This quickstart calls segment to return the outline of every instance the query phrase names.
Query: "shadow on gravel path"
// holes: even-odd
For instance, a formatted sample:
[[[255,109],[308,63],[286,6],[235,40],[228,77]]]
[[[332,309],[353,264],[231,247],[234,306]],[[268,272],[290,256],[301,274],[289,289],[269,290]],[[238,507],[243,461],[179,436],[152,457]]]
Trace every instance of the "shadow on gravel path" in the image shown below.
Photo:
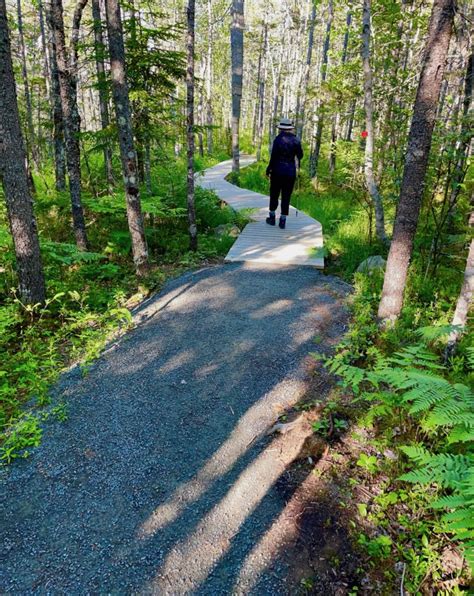
[[[69,421],[47,425],[42,445],[28,459],[0,472],[1,549],[0,586],[1,593],[118,593],[201,594],[250,593],[256,585],[260,594],[294,593],[287,563],[275,556],[271,548],[259,550],[260,561],[250,555],[270,529],[279,536],[275,522],[291,497],[277,488],[288,466],[297,458],[307,435],[297,432],[290,441],[284,436],[269,439],[266,434],[280,414],[304,396],[312,363],[308,357],[315,334],[321,339],[317,350],[328,349],[342,335],[347,315],[344,304],[348,286],[339,280],[325,276],[311,268],[270,268],[238,264],[213,267],[179,277],[135,313],[139,326],[107,350],[84,378],[75,370],[64,377],[57,389],[69,405]]]

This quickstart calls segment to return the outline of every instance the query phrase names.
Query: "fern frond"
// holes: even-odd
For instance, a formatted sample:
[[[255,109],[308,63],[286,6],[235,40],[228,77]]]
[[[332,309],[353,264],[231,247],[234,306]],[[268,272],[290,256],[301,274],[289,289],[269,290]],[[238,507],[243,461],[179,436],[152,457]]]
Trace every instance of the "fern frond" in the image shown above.
[[[439,357],[428,349],[422,344],[415,344],[417,345],[408,346],[397,352],[391,357],[387,359],[389,362],[398,366],[408,366],[424,368],[428,369],[441,370],[445,368],[443,365],[439,364]]]
[[[430,507],[437,509],[451,509],[459,507],[462,507],[466,505],[466,499],[464,496],[455,494],[457,495],[449,495],[441,497],[432,503]]]
[[[474,441],[474,434],[472,428],[467,427],[463,424],[455,425],[447,437],[448,444],[453,445],[451,444],[466,442]]]
[[[462,327],[455,325],[441,325],[435,326],[430,326],[422,327],[416,330],[416,334],[423,340],[427,342],[431,342],[449,335],[454,331],[456,331]]]

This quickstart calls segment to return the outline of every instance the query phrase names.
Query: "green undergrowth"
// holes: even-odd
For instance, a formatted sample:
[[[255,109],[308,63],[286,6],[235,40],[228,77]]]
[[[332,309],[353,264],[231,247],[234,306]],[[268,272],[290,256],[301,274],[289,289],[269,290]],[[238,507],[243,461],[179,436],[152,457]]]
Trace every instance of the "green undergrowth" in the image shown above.
[[[339,380],[340,390],[325,409],[316,432],[324,431],[325,420],[330,416],[349,429],[362,429],[363,436],[359,441],[361,449],[351,476],[357,486],[364,485],[371,497],[357,505],[358,522],[354,537],[373,569],[383,573],[388,586],[400,582],[400,569],[404,569],[404,589],[411,594],[458,594],[467,589],[474,567],[474,398],[472,390],[474,378],[474,344],[472,334],[465,334],[454,357],[446,362],[444,355],[447,338],[453,327],[443,323],[442,304],[437,310],[418,313],[418,327],[413,327],[405,316],[394,329],[380,330],[375,317],[383,278],[358,274],[355,279],[355,293],[352,304],[353,320],[348,331],[332,357],[324,359],[326,368]],[[356,469],[362,469],[365,476],[361,479]]]
[[[128,329],[132,322],[130,310],[146,296],[162,287],[166,280],[188,268],[217,260],[227,253],[235,239],[225,234],[217,236],[213,228],[225,224],[244,226],[246,219],[220,203],[212,192],[196,188],[196,206],[199,235],[198,253],[189,252],[186,209],[186,172],[184,159],[157,154],[152,175],[152,192],[149,196],[142,188],[142,201],[152,270],[147,278],[139,280],[134,275],[123,191],[118,187],[111,192],[103,186],[102,165],[96,154],[90,154],[84,173],[84,205],[91,247],[90,252],[79,252],[73,242],[70,226],[69,194],[54,192],[51,172],[44,172],[36,178],[37,191],[35,203],[48,291],[47,305],[26,306],[22,304],[17,294],[13,252],[2,199],[0,217],[0,457],[3,463],[28,454],[28,450],[40,442],[42,421],[51,415],[60,420],[67,418],[67,405],[51,402],[49,390],[64,369],[79,361],[85,375],[89,363],[96,358],[112,335]],[[225,156],[217,155],[212,158],[196,159],[198,170],[218,162]]]

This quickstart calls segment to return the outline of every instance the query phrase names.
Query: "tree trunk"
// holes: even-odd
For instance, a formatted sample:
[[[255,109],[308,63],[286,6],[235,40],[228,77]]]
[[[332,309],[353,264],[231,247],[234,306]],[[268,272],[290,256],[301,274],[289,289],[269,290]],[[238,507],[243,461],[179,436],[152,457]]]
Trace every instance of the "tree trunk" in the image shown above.
[[[194,167],[195,137],[194,139],[194,85],[195,77],[194,73],[195,63],[194,55],[195,47],[195,0],[188,0],[187,15],[187,67],[186,76],[187,98],[187,186],[187,203],[190,243],[190,250],[197,251],[197,230],[195,208],[195,190]]]
[[[21,5],[21,0],[17,0],[18,35],[19,49],[21,58],[22,74],[25,101],[27,125],[26,146],[26,152],[27,158],[30,154],[37,170],[40,167],[37,143],[35,141],[35,134],[33,122],[33,115],[27,68],[26,53],[23,31],[23,19]]]
[[[313,179],[317,175],[317,171],[321,146],[324,121],[324,103],[321,101],[318,109],[319,113],[315,138],[315,142],[313,150],[310,156],[310,175]],[[326,22],[326,33],[323,48],[323,54],[321,66],[321,77],[320,79],[321,85],[325,83],[327,77],[328,61],[332,23],[334,14],[333,5],[333,0],[329,0],[328,7],[328,14]]]
[[[344,36],[342,56],[341,61],[344,65],[347,59],[347,56],[349,37],[352,20],[352,15],[351,11],[348,11],[346,17],[346,28]]]
[[[330,176],[332,178],[335,172],[337,153],[337,140],[340,117],[339,112],[338,112],[332,116],[331,139],[329,167]],[[352,19],[352,15],[349,10],[346,16],[346,28],[344,36],[341,60],[342,65],[346,64],[349,39],[349,33]]]
[[[305,124],[305,117],[307,96],[307,92],[310,78],[312,58],[314,42],[314,33],[316,21],[316,13],[317,11],[316,0],[312,0],[312,9],[308,33],[308,43],[305,68],[304,73],[304,78],[298,96],[296,108],[296,130],[299,137],[302,138]]]
[[[334,114],[332,118],[331,135],[330,153],[329,166],[329,171],[331,178],[334,176],[336,166],[337,146],[336,147],[337,139],[337,128],[339,119],[338,114]]]
[[[203,134],[204,120],[204,96],[202,87],[201,86],[199,96],[199,100],[197,108],[198,115],[197,119],[199,128],[198,133],[198,138],[199,156],[204,158],[204,138]],[[194,86],[194,77],[193,79],[193,88]]]
[[[260,92],[262,80],[262,65],[263,57],[265,50],[265,29],[262,34],[259,52],[258,57],[257,74],[256,87],[256,92],[255,101],[251,103],[253,103],[252,130],[252,141],[253,145],[256,145],[257,139],[257,132],[259,117],[260,96]]]
[[[150,137],[148,134],[145,139],[145,148],[144,163],[144,167],[145,185],[147,193],[150,197],[152,195],[152,191],[151,168],[151,142]]]
[[[0,87],[3,91],[0,95],[0,174],[5,196],[8,216],[15,252],[20,294],[22,301],[30,304],[43,303],[45,299],[45,287],[36,222],[33,210],[33,203],[29,188],[28,177],[25,165],[25,152],[19,118],[15,83],[11,55],[11,50],[5,0],[0,0]]]
[[[263,53],[264,57],[263,59],[262,74],[259,87],[258,108],[257,138],[257,161],[260,161],[264,129],[264,120],[265,98],[265,84],[267,73],[267,63],[268,41],[268,26],[265,22],[264,29],[264,38]]]
[[[38,0],[38,8],[39,16],[40,32],[41,46],[43,54],[43,76],[45,80],[46,92],[49,99],[51,95],[50,80],[51,80],[50,73],[49,53],[48,46],[46,39],[46,32],[44,16],[44,11],[43,4],[42,0]]]
[[[92,10],[94,34],[94,44],[96,68],[100,115],[101,126],[102,130],[108,129],[110,122],[108,103],[109,99],[108,96],[107,79],[105,71],[104,58],[105,47],[103,37],[102,20],[100,6],[100,0],[92,0]],[[104,164],[107,183],[112,186],[114,182],[112,164],[112,154],[109,141],[104,141]]]
[[[273,105],[270,124],[269,127],[269,154],[271,154],[272,146],[275,135],[276,127],[276,123],[278,116],[278,111],[280,91],[282,75],[282,67],[283,63],[282,52],[280,55],[280,60],[278,68],[278,74],[275,78],[275,73],[273,74],[274,84],[273,93],[274,97],[273,101]]]
[[[388,258],[381,301],[378,312],[379,318],[386,322],[396,321],[401,311],[404,291],[423,194],[423,189],[440,91],[453,24],[455,9],[454,0],[435,0],[430,21],[428,35],[415,103],[409,136],[399,202],[394,225],[393,237]]]
[[[456,345],[460,337],[466,326],[469,311],[472,304],[472,300],[474,291],[474,240],[472,238],[467,258],[463,282],[457,302],[456,307],[452,321],[452,325],[458,328],[449,335],[448,342],[445,354],[446,359],[452,357],[455,351]],[[474,227],[474,211],[470,216],[469,224],[471,228]]]
[[[121,15],[118,0],[106,0],[106,16],[111,64],[111,73],[113,97],[115,108],[117,128],[118,129],[120,149],[127,207],[127,215],[132,244],[133,257],[138,277],[144,275],[148,272],[148,250],[146,241],[137,175],[137,157],[134,145],[128,87],[125,68],[125,53]]]
[[[383,203],[375,181],[373,161],[374,147],[373,99],[372,94],[372,72],[370,62],[371,17],[371,0],[364,0],[363,5],[363,14],[362,43],[361,49],[364,77],[364,104],[366,119],[366,128],[367,134],[365,146],[364,172],[367,189],[374,205],[376,234],[378,239],[383,243],[387,243],[385,228]]]
[[[207,0],[208,30],[208,34],[206,80],[206,100],[207,108],[206,112],[207,120],[207,150],[209,155],[213,154],[213,132],[212,128],[213,124],[212,95],[213,65],[212,59],[213,45],[213,34],[212,11],[212,0]]]
[[[61,102],[64,121],[64,129],[66,144],[66,156],[72,211],[73,226],[77,245],[81,250],[88,250],[88,243],[85,222],[81,200],[81,180],[79,135],[80,131],[80,117],[77,104],[77,89],[74,69],[77,64],[77,43],[79,27],[83,9],[87,0],[80,0],[76,7],[71,38],[73,54],[69,62],[65,39],[62,0],[51,0],[50,18],[56,49],[56,54]]]
[[[353,100],[351,104],[349,118],[347,126],[347,131],[345,136],[345,140],[348,142],[352,142],[352,134],[354,121],[357,102],[356,100]]]
[[[244,23],[244,0],[232,0],[232,4],[231,11],[232,15],[231,34],[231,52],[232,74],[232,157],[233,161],[232,168],[233,172],[238,173],[240,169],[240,150],[239,135],[243,81]]]
[[[60,91],[60,86],[56,54],[56,42],[55,44],[54,34],[50,36],[50,54],[51,76],[51,97],[53,121],[53,136],[54,150],[55,172],[55,180],[56,190],[63,191],[66,189],[66,156],[64,134],[64,122]],[[51,19],[48,11],[47,19],[51,24]]]

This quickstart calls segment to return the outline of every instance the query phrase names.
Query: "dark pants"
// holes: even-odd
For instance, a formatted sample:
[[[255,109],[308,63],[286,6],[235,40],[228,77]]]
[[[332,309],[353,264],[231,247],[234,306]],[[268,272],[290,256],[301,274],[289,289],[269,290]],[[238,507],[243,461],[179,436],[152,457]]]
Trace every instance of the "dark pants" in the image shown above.
[[[291,195],[293,190],[296,178],[295,176],[281,175],[271,173],[270,190],[270,205],[269,207],[270,211],[276,211],[278,207],[280,194],[281,192],[281,215],[288,215]]]

